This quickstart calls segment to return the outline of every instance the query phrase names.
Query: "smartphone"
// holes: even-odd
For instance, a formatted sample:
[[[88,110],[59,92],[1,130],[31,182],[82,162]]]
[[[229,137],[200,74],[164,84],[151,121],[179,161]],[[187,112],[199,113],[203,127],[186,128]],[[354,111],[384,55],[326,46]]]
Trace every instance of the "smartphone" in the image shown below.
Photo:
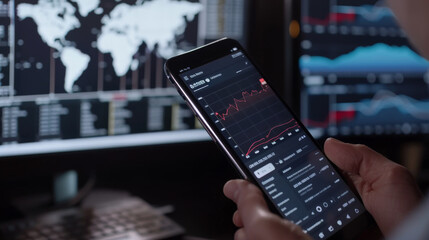
[[[258,186],[279,215],[301,226],[303,230],[316,239],[352,239],[370,224],[370,218],[360,200],[344,181],[334,166],[327,158],[306,129],[281,98],[270,86],[269,82],[252,62],[241,45],[235,40],[225,38],[167,60],[164,68],[168,77],[212,138],[224,152],[241,175]]]

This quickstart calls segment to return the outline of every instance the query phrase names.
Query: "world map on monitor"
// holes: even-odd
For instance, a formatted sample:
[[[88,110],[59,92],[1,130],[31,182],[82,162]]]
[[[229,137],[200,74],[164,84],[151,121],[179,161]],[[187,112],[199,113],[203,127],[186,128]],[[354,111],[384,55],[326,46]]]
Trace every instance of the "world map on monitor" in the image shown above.
[[[157,54],[166,59],[180,53],[175,41],[175,37],[184,33],[188,22],[192,21],[197,14],[202,10],[202,4],[183,1],[162,0],[139,2],[132,5],[125,3],[117,4],[109,13],[99,0],[73,0],[76,4],[63,0],[58,1],[40,0],[37,4],[19,3],[17,7],[17,15],[20,21],[29,18],[37,24],[37,31],[43,42],[58,52],[59,58],[66,69],[65,74],[64,88],[66,92],[73,92],[73,85],[87,68],[92,57],[81,50],[74,39],[68,37],[71,31],[79,31],[89,21],[94,21],[87,15],[92,14],[98,16],[97,27],[90,32],[96,40],[91,43],[93,47],[98,49],[101,53],[110,54],[113,60],[112,64],[116,76],[121,77],[126,75],[128,71],[137,69],[140,61],[134,57],[144,42],[148,50],[152,52],[157,48]]]

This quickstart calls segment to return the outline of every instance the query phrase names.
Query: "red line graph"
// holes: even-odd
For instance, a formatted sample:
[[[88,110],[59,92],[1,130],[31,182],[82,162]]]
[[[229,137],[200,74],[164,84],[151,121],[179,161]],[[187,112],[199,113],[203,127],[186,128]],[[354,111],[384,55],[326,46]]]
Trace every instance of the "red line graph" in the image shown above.
[[[234,104],[229,104],[228,108],[226,109],[225,113],[221,113],[215,112],[215,115],[223,120],[226,120],[227,116],[231,115],[234,110],[236,111],[234,112],[239,112],[241,109],[240,105],[244,103],[248,103],[250,100],[250,98],[257,96],[268,91],[268,87],[266,82],[262,77],[261,79],[259,79],[260,85],[261,83],[262,90],[254,90],[250,91],[250,93],[247,91],[241,93],[242,97],[241,99],[235,99],[237,98],[233,98]]]
[[[271,142],[278,140],[284,133],[290,130],[295,128],[299,128],[299,126],[297,122],[293,119],[291,119],[291,120],[285,123],[277,125],[270,129],[270,130],[266,136],[252,143],[247,152],[246,155],[247,156],[253,151],[262,145]],[[272,132],[273,132],[279,128],[292,123],[295,124],[291,126],[286,128],[276,135],[275,136],[271,136]]]

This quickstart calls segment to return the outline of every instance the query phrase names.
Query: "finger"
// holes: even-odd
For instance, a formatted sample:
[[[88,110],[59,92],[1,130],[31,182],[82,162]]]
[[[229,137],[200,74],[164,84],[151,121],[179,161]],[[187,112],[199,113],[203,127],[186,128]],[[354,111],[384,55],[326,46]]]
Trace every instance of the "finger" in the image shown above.
[[[244,229],[247,237],[254,239],[261,239],[282,240],[286,239],[307,240],[312,239],[308,235],[304,233],[302,229],[297,225],[285,219],[282,219],[278,216],[272,214],[264,217],[258,221],[255,221],[253,225],[249,226],[245,225]]]
[[[270,213],[268,209],[267,205],[261,191],[254,185],[247,181],[243,180],[231,180],[225,184],[224,189],[225,195],[237,204],[238,209],[240,216],[242,224],[247,225],[246,222],[248,223],[252,221],[257,218]]]
[[[351,173],[351,177],[353,180],[354,175],[359,175],[364,181],[369,182],[375,182],[380,176],[382,172],[379,171],[382,169],[386,169],[390,168],[396,164],[392,162],[380,154],[369,148],[363,145],[355,145],[344,143],[338,140],[332,138],[328,138],[325,142],[324,148],[325,152],[329,159],[341,169],[346,172]],[[355,182],[358,179],[354,179]]]
[[[242,228],[238,229],[235,233],[234,238],[234,240],[248,240],[248,237],[247,239],[246,234],[244,228]]]
[[[244,180],[237,179],[235,180],[231,180],[227,182],[224,186],[223,191],[226,197],[227,197],[235,202],[235,200],[237,197],[236,195],[238,190],[240,186],[241,185],[242,185]]]
[[[235,213],[233,215],[233,222],[236,227],[243,227],[243,224],[240,216],[239,211],[235,211]]]
[[[254,200],[257,205],[258,203],[258,206],[266,207],[266,204],[261,192],[256,186],[245,180],[237,179],[239,180],[231,180],[226,183],[224,187],[224,193],[226,196],[237,204],[238,204],[242,201],[247,197],[251,200]]]

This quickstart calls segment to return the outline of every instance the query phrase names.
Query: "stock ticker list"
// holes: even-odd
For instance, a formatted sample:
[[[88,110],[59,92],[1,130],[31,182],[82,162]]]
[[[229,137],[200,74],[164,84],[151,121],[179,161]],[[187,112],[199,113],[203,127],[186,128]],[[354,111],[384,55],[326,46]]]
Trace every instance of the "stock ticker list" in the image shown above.
[[[354,194],[350,192],[335,170],[302,129],[292,115],[247,58],[240,52],[237,52],[180,75],[183,78],[201,105],[234,150],[282,215],[300,225],[315,238],[323,239],[337,231],[340,227],[360,214],[363,209]]]
[[[57,1],[41,0],[34,1],[18,0],[0,0],[0,113],[2,121],[0,144],[29,143],[47,140],[69,139],[200,128],[200,126],[191,112],[164,75],[163,68],[166,59],[224,35],[242,39],[243,33],[243,25],[235,23],[244,17],[244,1],[240,0],[218,3],[206,1],[173,1],[165,0],[143,1],[134,0],[120,1],[83,1],[61,0]],[[154,29],[152,22],[160,22],[159,28]],[[198,25],[211,27],[201,32]]]

